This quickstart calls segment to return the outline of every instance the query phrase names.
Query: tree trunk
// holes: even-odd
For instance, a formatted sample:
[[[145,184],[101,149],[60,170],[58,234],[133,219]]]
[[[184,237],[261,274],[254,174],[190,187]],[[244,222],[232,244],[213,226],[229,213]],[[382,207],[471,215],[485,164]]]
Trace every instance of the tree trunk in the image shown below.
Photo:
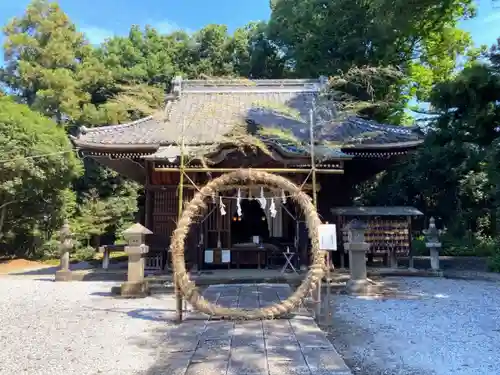
[[[0,206],[0,239],[4,238],[3,237],[3,225],[4,225],[7,213],[7,206],[16,202],[17,201],[12,201],[5,203]]]

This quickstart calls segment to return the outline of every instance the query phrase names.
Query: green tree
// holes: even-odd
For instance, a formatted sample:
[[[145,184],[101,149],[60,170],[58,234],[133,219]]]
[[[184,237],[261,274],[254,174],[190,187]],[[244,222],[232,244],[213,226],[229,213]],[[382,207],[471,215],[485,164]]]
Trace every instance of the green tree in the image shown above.
[[[30,250],[27,242],[39,229],[49,238],[51,232],[62,224],[62,220],[71,215],[74,208],[74,195],[69,191],[71,183],[80,171],[80,164],[74,155],[64,130],[58,128],[54,122],[31,110],[25,105],[18,104],[8,97],[0,97],[0,147],[2,151],[2,159],[0,163],[0,241],[13,246],[10,248],[22,253]],[[20,246],[17,250],[14,245]]]
[[[4,51],[5,66],[2,70],[2,79],[26,104],[61,123],[68,118],[72,119],[78,116],[81,104],[89,99],[87,94],[81,89],[80,84],[76,79],[77,72],[82,63],[90,54],[90,48],[86,42],[84,36],[78,32],[67,16],[56,3],[49,3],[43,0],[34,0],[28,7],[24,15],[19,18],[13,18],[4,29],[5,36]]]
[[[234,33],[229,43],[229,48],[233,67],[235,75],[248,78],[275,79],[285,78],[287,74],[285,60],[278,47],[270,39],[268,33],[269,29],[267,24],[263,22],[252,22],[241,28],[238,28]]]
[[[498,45],[488,54],[489,62],[472,64],[459,73],[436,85],[430,94],[434,115],[428,119],[426,142],[420,151],[404,160],[393,169],[384,173],[376,180],[364,186],[364,196],[368,198],[367,202],[391,205],[414,205],[423,210],[426,214],[441,217],[449,230],[449,234],[457,238],[472,238],[474,242],[469,242],[469,248],[480,248],[480,243],[491,243],[491,238],[498,236],[498,223],[500,216],[500,176],[498,170],[500,135],[500,68],[496,63]]]
[[[5,35],[5,67],[1,69],[1,80],[19,101],[27,104],[33,109],[55,120],[70,132],[79,125],[95,126],[126,121],[138,115],[138,111],[133,111],[111,100],[121,90],[124,83],[135,84],[130,75],[121,74],[119,69],[111,70],[105,63],[112,64],[88,43],[84,35],[78,31],[69,18],[56,3],[42,0],[33,0],[22,16],[12,19],[4,29]],[[83,177],[73,183],[78,204],[84,204],[87,193],[97,188],[100,199],[105,200],[112,196],[119,207],[130,208],[130,212],[109,211],[119,216],[111,218],[110,222],[119,222],[122,215],[129,216],[134,214],[136,198],[129,190],[137,190],[139,186],[120,177],[115,173],[86,159]],[[118,186],[126,185],[125,190]],[[107,227],[113,230],[114,224]],[[117,63],[124,65],[124,60]],[[124,201],[119,204],[120,199]]]
[[[477,53],[471,53],[472,41],[469,35],[456,27],[459,19],[474,16],[473,0],[452,0],[440,1],[430,0],[417,2],[376,0],[362,1],[341,0],[329,1],[303,0],[274,0],[272,4],[270,27],[272,39],[285,55],[295,74],[301,77],[316,77],[320,75],[337,75],[339,71],[344,72],[353,67],[372,66],[384,67],[393,66],[405,74],[397,85],[388,84],[381,93],[375,92],[375,97],[382,101],[390,88],[389,96],[399,95],[399,104],[385,114],[388,120],[397,123],[402,119],[403,111],[410,99],[427,100],[429,92],[435,83],[447,79],[457,66],[457,57],[466,54],[475,57]]]
[[[162,35],[153,28],[147,26],[143,32],[138,26],[132,26],[127,37],[116,36],[105,41],[99,49],[98,53],[100,59],[112,74],[115,83],[124,84],[139,83],[164,85],[171,81],[175,73],[175,69],[172,61],[174,49],[170,39]]]

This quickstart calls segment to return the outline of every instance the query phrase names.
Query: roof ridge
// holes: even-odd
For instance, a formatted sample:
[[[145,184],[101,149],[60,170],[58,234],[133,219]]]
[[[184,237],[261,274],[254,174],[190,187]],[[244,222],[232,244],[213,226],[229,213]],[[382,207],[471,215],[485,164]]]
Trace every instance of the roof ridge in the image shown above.
[[[96,132],[100,132],[110,130],[120,129],[140,124],[140,123],[148,121],[154,118],[151,114],[150,116],[145,117],[140,119],[125,123],[121,124],[116,124],[110,125],[100,126],[89,128],[82,126],[79,127],[79,131],[83,134]]]
[[[226,85],[228,84],[233,85],[238,84],[251,83],[269,85],[279,85],[312,83],[316,83],[320,81],[320,78],[302,79],[262,79],[240,78],[214,78],[212,79],[183,79],[182,82],[183,86],[202,85]]]
[[[203,79],[182,79],[182,77],[175,77],[173,81],[173,91],[181,95],[186,92],[204,92],[202,91],[214,92],[218,91],[223,92],[267,91],[269,92],[275,90],[280,92],[287,91],[319,91],[325,87],[328,81],[327,77],[322,76],[315,79],[261,79],[239,78],[225,78]]]

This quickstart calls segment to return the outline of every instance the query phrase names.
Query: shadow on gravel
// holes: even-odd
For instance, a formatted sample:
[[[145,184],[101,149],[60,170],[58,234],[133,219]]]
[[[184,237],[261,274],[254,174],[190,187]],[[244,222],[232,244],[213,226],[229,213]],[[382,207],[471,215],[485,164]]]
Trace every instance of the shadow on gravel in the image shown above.
[[[90,309],[96,311],[102,311],[110,313],[122,314],[134,319],[138,319],[150,321],[163,322],[173,322],[175,315],[175,309],[154,309],[156,308],[140,309],[116,308],[110,308],[102,309],[88,306],[83,308]],[[99,293],[93,294],[95,295]]]
[[[463,256],[459,257],[453,256],[440,256],[440,267],[444,270],[456,270],[479,271],[483,272],[488,271],[487,261],[487,257],[479,257]],[[414,258],[414,267],[418,269],[430,269],[430,257],[426,256],[418,256]],[[398,261],[399,265],[404,267],[408,267],[408,258],[403,258]]]
[[[383,351],[391,349],[381,347],[376,338],[378,331],[372,330],[362,326],[353,321],[347,321],[336,315],[334,324],[328,331],[327,337],[332,343],[342,356],[354,375],[436,375],[435,371],[430,371],[426,369],[419,369],[406,365],[403,358],[399,357],[397,361],[390,363],[383,359],[388,357],[383,355]],[[384,327],[378,327],[379,330],[390,329],[390,326]]]

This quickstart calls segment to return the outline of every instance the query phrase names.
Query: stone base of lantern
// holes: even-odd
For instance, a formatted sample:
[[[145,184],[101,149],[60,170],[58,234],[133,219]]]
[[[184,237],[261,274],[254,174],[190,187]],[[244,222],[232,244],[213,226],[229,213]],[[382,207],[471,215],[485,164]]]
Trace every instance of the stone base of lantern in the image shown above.
[[[371,285],[368,280],[348,280],[346,284],[346,290],[348,294],[358,295],[362,295],[369,294],[371,291]]]
[[[150,292],[149,287],[147,281],[129,282],[127,281],[121,285],[120,292],[120,296],[128,298],[143,298],[149,296]]]
[[[68,270],[57,270],[55,274],[55,281],[59,282],[60,281],[69,282],[67,281],[72,281],[72,271]]]

